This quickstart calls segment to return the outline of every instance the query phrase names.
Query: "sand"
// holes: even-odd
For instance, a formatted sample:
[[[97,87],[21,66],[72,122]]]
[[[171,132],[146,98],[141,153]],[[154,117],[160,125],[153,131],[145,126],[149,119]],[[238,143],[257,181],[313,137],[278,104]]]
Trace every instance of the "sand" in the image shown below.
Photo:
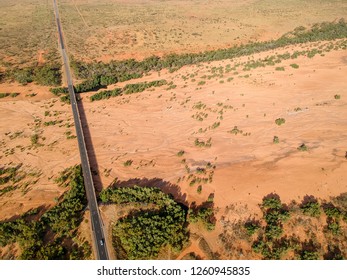
[[[346,140],[347,135],[346,84],[347,60],[346,51],[338,50],[313,58],[303,57],[282,61],[279,65],[239,72],[238,74],[224,73],[222,78],[203,79],[202,75],[211,75],[211,68],[248,60],[244,58],[185,67],[173,73],[166,72],[154,73],[136,81],[164,79],[175,84],[176,88],[168,90],[166,86],[136,94],[92,102],[88,98],[92,93],[82,95],[82,108],[85,114],[87,135],[92,167],[99,172],[95,177],[97,190],[105,188],[116,178],[122,182],[133,182],[136,177],[138,183],[144,185],[157,185],[167,192],[172,192],[181,202],[199,204],[207,200],[210,194],[214,194],[214,204],[217,209],[217,226],[215,232],[202,234],[214,251],[218,251],[218,234],[222,231],[221,218],[232,220],[240,216],[245,217],[259,212],[258,205],[264,196],[270,193],[277,193],[285,204],[293,200],[300,202],[305,195],[312,195],[323,200],[347,191],[347,179]],[[0,219],[4,219],[41,205],[52,206],[54,202],[65,190],[56,186],[52,179],[60,171],[79,162],[76,140],[65,138],[66,124],[71,122],[71,108],[67,105],[63,105],[44,87],[0,84],[0,92],[21,92],[17,98],[6,97],[0,100],[1,166],[21,162],[27,170],[35,168],[42,172],[39,181],[25,194],[18,190],[0,197]],[[29,150],[31,134],[35,132],[34,119],[39,117],[44,122],[55,118],[44,116],[46,110],[60,112],[56,118],[63,120],[62,126],[39,127],[43,145]],[[187,167],[194,176],[197,167],[205,167],[209,161],[214,168],[211,183],[202,183],[202,193],[197,193],[197,185],[189,186]],[[205,142],[211,137],[211,147],[198,147],[193,144],[197,138]],[[24,130],[23,135],[12,140],[4,133]],[[5,150],[20,145],[27,148],[22,152],[17,148],[13,154],[5,156]],[[101,212],[106,224],[114,218],[109,217],[107,207],[103,205]],[[199,113],[209,115],[200,122],[192,117]],[[34,98],[24,97],[29,89],[38,93]],[[235,135],[228,132],[236,126],[244,132]],[[232,205],[239,207],[243,212],[226,211]],[[274,123],[277,118],[285,118],[285,124],[279,126]],[[301,151],[297,149],[302,143],[308,147],[308,151]],[[199,101],[207,106],[203,109],[195,108]],[[273,136],[279,136],[279,144],[273,144]],[[284,66],[286,71],[275,71],[276,66]],[[196,73],[185,82],[181,77]],[[299,69],[290,68],[291,63],[299,64]],[[221,123],[214,130],[210,127],[216,122]],[[131,166],[123,166],[127,160],[132,160]],[[294,47],[277,52],[294,51]],[[177,153],[181,150],[185,152],[180,158]],[[274,52],[254,56],[263,57]],[[229,77],[235,78],[228,83]],[[197,85],[203,80],[205,84]],[[184,253],[191,252],[187,248]]]

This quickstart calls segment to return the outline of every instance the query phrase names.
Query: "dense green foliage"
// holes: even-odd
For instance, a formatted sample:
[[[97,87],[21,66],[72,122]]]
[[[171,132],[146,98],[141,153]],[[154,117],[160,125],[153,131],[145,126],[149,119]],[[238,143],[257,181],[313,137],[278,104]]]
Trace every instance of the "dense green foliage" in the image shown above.
[[[141,92],[151,87],[158,87],[167,84],[166,80],[155,80],[157,81],[145,82],[132,84],[128,84],[123,88],[123,92],[126,94],[136,93]]]
[[[139,212],[135,215],[131,215],[127,217],[120,219],[114,227],[113,232],[114,238],[119,238],[123,248],[127,253],[128,259],[147,259],[157,257],[159,252],[164,246],[169,245],[177,252],[181,250],[188,239],[187,230],[185,224],[185,211],[178,205],[173,204],[156,211]]]
[[[162,192],[160,189],[156,188],[145,187],[133,186],[134,187],[122,188],[108,188],[102,191],[99,195],[102,202],[107,203],[111,202],[112,203],[120,204],[133,202],[144,203],[153,203],[160,207],[165,205],[167,203],[172,203],[174,202],[170,196]]]
[[[97,76],[101,77],[105,76],[109,77],[112,76],[117,77],[118,81],[126,80],[130,79],[134,76],[140,76],[150,71],[158,71],[165,68],[172,70],[178,69],[186,65],[190,65],[204,62],[228,59],[231,59],[236,57],[245,56],[286,46],[296,44],[326,40],[333,40],[347,37],[347,23],[342,19],[337,22],[327,22],[313,25],[312,28],[308,29],[301,27],[296,28],[295,30],[284,35],[278,39],[264,42],[255,42],[244,45],[237,46],[229,48],[197,53],[179,54],[171,54],[161,58],[154,56],[148,58],[142,61],[137,61],[133,59],[118,61],[112,61],[108,64],[100,62],[96,62],[85,64],[72,59],[71,65],[77,77],[81,79],[92,79]]]
[[[64,172],[64,179],[59,179],[62,183],[71,188],[56,206],[47,211],[39,218],[39,209],[35,209],[26,213],[17,219],[0,223],[0,246],[4,246],[18,241],[22,252],[20,259],[37,259],[41,260],[48,259],[76,259],[87,258],[91,253],[90,245],[85,241],[81,246],[72,241],[76,234],[77,228],[81,221],[82,216],[82,212],[86,205],[84,186],[80,166],[76,166]]]
[[[301,205],[301,208],[304,214],[314,217],[319,217],[321,214],[320,206],[317,200],[313,200],[315,201],[309,201]]]
[[[117,88],[113,90],[111,90],[101,91],[91,96],[90,95],[90,100],[93,101],[105,99],[109,99],[111,97],[115,97],[121,95],[122,91],[121,89]]]
[[[152,87],[158,87],[167,84],[166,80],[154,80],[156,81],[147,82],[143,82],[132,84],[128,84],[123,88],[122,89],[118,88],[111,90],[101,91],[95,94],[90,97],[90,100],[93,101],[104,99],[109,99],[110,97],[114,97],[119,96],[123,94],[127,94],[138,93]]]
[[[250,236],[254,234],[260,227],[259,223],[254,221],[249,221],[245,223],[244,226],[247,231],[247,232]]]
[[[60,65],[46,65],[39,67],[35,68],[34,73],[33,81],[41,85],[50,86],[57,86],[61,84],[62,79],[61,74]]]
[[[84,92],[95,91],[102,88],[106,88],[105,87],[104,85],[101,85],[101,78],[98,76],[97,76],[90,79],[86,80],[81,83],[74,86],[75,93],[80,93]]]
[[[346,236],[344,232],[346,225],[343,221],[347,213],[347,194],[343,194],[333,199],[334,205],[332,202],[320,204],[317,199],[312,196],[305,196],[302,203],[299,206],[294,200],[289,207],[283,204],[277,195],[271,194],[264,198],[261,207],[263,214],[262,220],[258,221],[252,220],[243,224],[248,236],[252,236],[256,233],[252,246],[253,251],[262,255],[263,259],[281,259],[288,252],[292,252],[286,257],[304,260],[325,259],[342,259],[346,257],[347,251],[339,248],[345,248],[346,240]],[[326,224],[320,228],[322,235],[317,232],[318,227],[315,223],[319,224],[322,213],[321,209],[323,209],[326,217]],[[304,228],[306,236],[301,239],[297,234],[300,227]],[[284,231],[284,223],[288,223],[285,227],[287,231],[291,227],[292,233]],[[227,236],[222,236],[220,240],[227,240]],[[316,236],[320,236],[319,240]],[[301,214],[307,215],[306,217]]]
[[[52,64],[46,64],[42,66],[23,68],[25,69],[15,69],[8,73],[7,74],[10,78],[24,85],[28,83],[35,82],[40,85],[49,86],[59,86],[61,83],[61,78],[62,80],[61,74],[60,65]]]
[[[64,87],[60,87],[56,88],[51,88],[50,91],[55,95],[60,96],[62,94],[67,94],[68,92],[68,88]]]
[[[153,206],[148,210],[135,210],[127,216],[118,220],[113,229],[113,235],[114,245],[118,248],[116,249],[125,252],[123,258],[134,259],[148,259],[157,257],[159,253],[165,246],[169,246],[175,250],[180,251],[188,240],[188,234],[186,220],[186,212],[185,208],[173,200],[172,196],[166,194],[157,188],[132,186],[134,187],[126,187],[108,188],[100,193],[100,199],[104,202],[110,202],[119,204],[132,203],[138,203]]]

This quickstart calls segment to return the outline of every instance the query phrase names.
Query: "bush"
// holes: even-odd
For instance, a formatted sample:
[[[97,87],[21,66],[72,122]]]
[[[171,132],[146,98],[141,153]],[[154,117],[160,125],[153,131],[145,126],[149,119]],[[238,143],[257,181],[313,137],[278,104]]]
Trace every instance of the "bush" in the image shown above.
[[[202,186],[200,184],[197,188],[197,193],[200,194],[201,194],[202,190]]]
[[[52,92],[54,95],[59,96],[62,94],[67,94],[68,92],[68,88],[64,87],[60,87],[56,88],[52,88],[51,87],[50,92]]]
[[[336,219],[340,218],[342,214],[340,210],[338,210],[340,209],[331,204],[326,204],[328,205],[324,205],[323,210],[324,208],[324,211],[327,216],[327,217],[332,218],[336,218]]]
[[[39,138],[38,134],[35,134],[31,136],[31,144],[33,145],[37,145],[38,144],[38,140]]]
[[[206,229],[210,231],[215,229],[215,220],[213,208],[211,207],[202,206],[193,210],[194,209],[190,209],[188,213],[189,215],[189,222],[193,223],[202,222]]]
[[[283,232],[283,229],[281,225],[279,224],[269,223],[265,228],[265,236],[270,240],[275,239],[281,236]]]
[[[280,126],[281,125],[285,123],[285,119],[283,118],[279,118],[275,120],[275,123]]]
[[[123,89],[124,93],[127,94],[136,93],[141,92],[151,87],[158,87],[167,84],[166,80],[154,80],[156,81],[149,82],[145,82],[133,84],[127,84]]]
[[[123,164],[125,167],[130,166],[132,165],[133,161],[132,160],[128,160],[123,163]]]
[[[34,81],[41,85],[48,86],[57,86],[61,84],[62,79],[61,74],[60,65],[46,65],[35,68],[34,75]]]
[[[122,94],[122,90],[118,88],[117,88],[113,90],[101,91],[89,97],[92,102],[97,100],[108,99],[111,97],[121,96],[120,95]]]
[[[298,69],[299,67],[299,65],[297,64],[290,64],[291,67],[295,69]]]
[[[301,260],[318,260],[319,258],[318,252],[314,251],[307,251],[305,250],[301,252],[300,257]]]
[[[247,232],[250,236],[254,234],[260,227],[258,223],[252,222],[246,222],[244,225],[244,226],[247,231]]]
[[[274,144],[278,144],[279,142],[279,137],[278,136],[274,136],[273,138],[273,142]]]
[[[97,76],[92,79],[86,80],[83,82],[79,84],[74,86],[74,89],[76,93],[81,93],[86,92],[100,90],[98,89],[103,88],[106,86],[102,86],[100,82],[100,78],[101,77]]]
[[[318,202],[316,201],[311,201],[301,205],[301,207],[300,207],[305,215],[308,215],[314,217],[319,217],[321,214],[320,206]]]
[[[304,143],[300,145],[297,149],[300,151],[308,151],[308,148]]]
[[[327,230],[331,232],[334,235],[339,235],[341,232],[341,228],[339,222],[333,219],[328,219]]]
[[[262,207],[266,209],[274,209],[278,210],[282,208],[282,204],[280,199],[277,197],[273,197],[269,196],[271,197],[265,197],[263,198]]]
[[[14,70],[13,74],[12,74],[15,81],[19,82],[20,84],[25,85],[29,83],[33,82],[34,78],[34,76],[33,72],[34,72],[32,68],[28,68],[24,69],[20,69]]]
[[[15,93],[11,93],[10,96],[13,98],[17,97],[17,96],[21,94],[17,92],[13,92]]]
[[[197,137],[194,142],[195,146],[200,147],[211,147],[212,144],[211,141],[213,139],[209,138],[206,142],[202,140],[200,141]]]
[[[113,84],[116,84],[118,81],[117,77],[113,76],[101,76],[100,79],[100,84],[101,86],[105,86]]]

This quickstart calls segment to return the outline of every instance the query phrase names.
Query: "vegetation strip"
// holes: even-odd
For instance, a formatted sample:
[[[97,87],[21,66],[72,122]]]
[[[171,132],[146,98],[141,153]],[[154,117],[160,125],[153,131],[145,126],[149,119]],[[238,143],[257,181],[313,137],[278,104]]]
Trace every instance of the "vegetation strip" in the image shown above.
[[[38,208],[27,212],[18,218],[0,222],[0,246],[2,247],[17,242],[21,249],[20,259],[42,260],[51,259],[85,259],[90,257],[91,253],[91,248],[89,243],[85,241],[81,241],[76,238],[77,230],[82,220],[84,210],[86,206],[85,190],[80,165],[65,169],[55,181],[62,187],[70,187],[69,191],[65,193],[60,202],[55,206],[45,212],[40,216],[42,209]]]

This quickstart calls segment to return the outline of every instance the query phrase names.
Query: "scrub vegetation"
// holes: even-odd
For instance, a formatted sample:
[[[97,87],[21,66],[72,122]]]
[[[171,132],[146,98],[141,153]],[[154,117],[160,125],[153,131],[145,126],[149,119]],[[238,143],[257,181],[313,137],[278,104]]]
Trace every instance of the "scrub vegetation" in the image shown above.
[[[15,217],[6,221],[0,221],[0,246],[2,247],[15,243],[19,244],[21,251],[20,259],[38,260],[57,259],[88,259],[91,255],[91,245],[86,241],[78,238],[78,228],[82,220],[83,213],[86,206],[86,200],[82,174],[80,166],[74,166],[63,171],[55,181],[62,187],[70,189],[58,200],[57,205],[47,211],[42,207],[31,210],[23,214],[19,217]]]

